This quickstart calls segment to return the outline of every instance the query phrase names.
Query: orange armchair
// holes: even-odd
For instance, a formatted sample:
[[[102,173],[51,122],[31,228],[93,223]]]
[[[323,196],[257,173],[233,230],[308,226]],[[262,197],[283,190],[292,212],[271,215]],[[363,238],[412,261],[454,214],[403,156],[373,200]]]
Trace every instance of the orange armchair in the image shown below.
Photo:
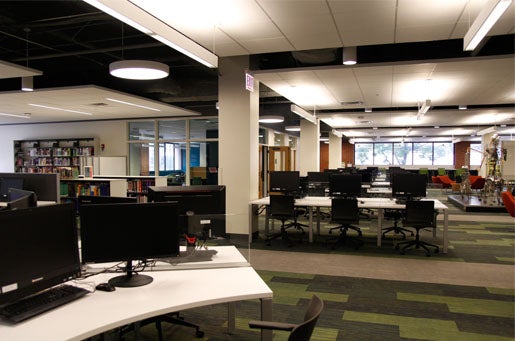
[[[502,192],[502,201],[511,217],[515,217],[515,199],[511,192],[507,191],[503,191],[505,192]]]
[[[455,181],[450,179],[449,176],[445,175],[441,175],[436,177],[441,181],[442,185],[443,183],[443,188],[450,188],[453,186],[451,185],[457,182]]]

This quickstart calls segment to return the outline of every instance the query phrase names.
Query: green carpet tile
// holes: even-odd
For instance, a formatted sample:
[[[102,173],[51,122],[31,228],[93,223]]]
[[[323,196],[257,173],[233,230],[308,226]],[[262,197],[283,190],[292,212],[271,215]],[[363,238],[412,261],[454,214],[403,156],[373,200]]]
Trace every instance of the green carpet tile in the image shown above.
[[[325,301],[325,307],[314,331],[312,340],[495,340],[513,340],[515,333],[514,313],[515,309],[515,292],[511,290],[480,287],[437,284],[414,283],[399,281],[301,274],[258,271],[274,292],[273,311],[274,320],[285,322],[301,322],[311,295],[317,294]],[[236,331],[229,336],[226,329],[226,305],[218,305],[187,310],[181,313],[184,318],[191,322],[198,323],[206,334],[199,340],[259,340],[259,331],[248,329],[248,320],[259,319],[259,300],[237,302],[236,309]],[[165,340],[198,340],[193,329],[164,324]],[[155,328],[150,325],[142,328],[140,340],[156,340]],[[274,341],[287,340],[288,332],[274,332]],[[133,334],[126,334],[126,340],[134,340]]]
[[[449,243],[448,254],[439,253],[431,255],[431,259],[464,262],[471,262],[515,265],[515,225],[508,223],[461,221],[449,221],[448,239]],[[307,233],[302,234],[297,231],[289,231],[291,243],[278,239],[272,240],[270,244],[265,243],[264,231],[260,229],[260,236],[251,243],[251,248],[267,250],[348,254],[388,257],[412,257],[416,258],[425,257],[425,253],[419,250],[410,251],[405,255],[400,255],[398,251],[394,249],[395,244],[403,239],[400,234],[388,233],[382,241],[382,247],[378,248],[376,244],[377,232],[377,218],[360,220],[359,226],[362,230],[364,245],[357,250],[350,244],[334,248],[333,238],[339,235],[339,231],[333,231],[332,235],[327,234],[329,229],[338,225],[330,224],[327,219],[321,221],[321,235],[314,235],[314,243],[307,243]],[[421,239],[442,246],[443,221],[438,221],[437,239],[433,239],[431,231],[421,231]],[[384,227],[393,226],[393,221],[388,219],[383,222]],[[355,231],[349,230],[348,236],[358,236]],[[264,218],[260,217],[259,221],[260,227],[264,227]],[[279,229],[281,223],[277,223],[275,229]],[[407,234],[406,239],[414,238]]]

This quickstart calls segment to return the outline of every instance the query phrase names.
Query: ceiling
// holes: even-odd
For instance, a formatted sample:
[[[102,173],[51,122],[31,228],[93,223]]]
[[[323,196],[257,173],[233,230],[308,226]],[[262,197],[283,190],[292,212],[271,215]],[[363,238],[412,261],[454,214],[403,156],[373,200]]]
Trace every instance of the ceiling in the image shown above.
[[[309,0],[299,1],[261,0],[186,1],[117,0],[127,6],[146,6],[169,5],[170,9],[159,9],[155,16],[220,57],[250,54],[253,75],[260,81],[261,113],[285,115],[287,125],[299,118],[288,109],[294,103],[315,114],[323,121],[321,129],[324,133],[334,128],[354,139],[425,139],[442,136],[446,139],[470,139],[484,128],[495,125],[501,134],[515,134],[515,78],[514,59],[515,7],[513,3],[490,32],[490,36],[476,51],[464,52],[462,37],[487,0],[366,0]],[[203,115],[217,115],[218,70],[206,67],[80,0],[62,1],[0,1],[0,112],[21,115],[31,113],[30,118],[0,115],[0,124],[76,120],[174,116],[190,115],[193,111]],[[165,79],[153,81],[137,81],[117,79],[108,74],[109,63],[124,59],[146,59],[167,63],[172,73]],[[161,113],[106,100],[109,90],[125,98],[127,102],[143,106],[162,105]],[[354,66],[341,65],[343,46],[357,46],[358,63]],[[88,112],[95,110],[92,116],[26,105],[45,98],[55,107]],[[43,74],[34,76],[34,93],[20,92],[20,77],[39,70]],[[431,99],[431,110],[417,120],[418,106],[427,99]],[[468,105],[468,110],[458,110],[458,105]],[[268,125],[280,131],[284,125]],[[13,74],[12,65],[20,67]]]

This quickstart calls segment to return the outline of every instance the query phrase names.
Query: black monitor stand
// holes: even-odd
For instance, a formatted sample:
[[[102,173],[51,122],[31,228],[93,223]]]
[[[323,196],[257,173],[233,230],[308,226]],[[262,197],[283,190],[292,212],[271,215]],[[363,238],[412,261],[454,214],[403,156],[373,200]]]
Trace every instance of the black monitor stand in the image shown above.
[[[108,282],[113,285],[117,287],[136,287],[146,285],[152,282],[153,278],[150,276],[136,273],[132,265],[132,260],[128,260],[126,266],[126,274],[118,276],[111,278]]]

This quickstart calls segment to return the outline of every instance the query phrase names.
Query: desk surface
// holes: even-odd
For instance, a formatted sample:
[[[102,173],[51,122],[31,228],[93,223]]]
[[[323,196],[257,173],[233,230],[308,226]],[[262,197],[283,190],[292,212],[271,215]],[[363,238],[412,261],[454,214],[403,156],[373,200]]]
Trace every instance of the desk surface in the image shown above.
[[[401,209],[406,206],[403,204],[397,204],[393,198],[365,197],[363,198],[357,198],[358,202],[358,206],[361,208],[384,208]],[[300,198],[295,200],[295,205],[298,206],[331,207],[331,197],[314,197],[306,196],[308,197]],[[250,204],[255,205],[269,205],[269,197],[265,197],[251,201]],[[431,200],[435,202],[435,209],[442,210],[446,210],[449,208],[447,206],[436,199],[421,199],[424,200]]]
[[[208,305],[253,299],[272,299],[272,291],[251,266],[244,267],[145,272],[155,280],[148,285],[132,288],[118,288],[112,292],[97,291],[75,301],[15,325],[11,325],[0,319],[0,340],[82,340],[120,326],[165,313],[183,310]],[[96,275],[77,282],[84,286],[89,282],[96,285],[118,274],[106,273]]]

